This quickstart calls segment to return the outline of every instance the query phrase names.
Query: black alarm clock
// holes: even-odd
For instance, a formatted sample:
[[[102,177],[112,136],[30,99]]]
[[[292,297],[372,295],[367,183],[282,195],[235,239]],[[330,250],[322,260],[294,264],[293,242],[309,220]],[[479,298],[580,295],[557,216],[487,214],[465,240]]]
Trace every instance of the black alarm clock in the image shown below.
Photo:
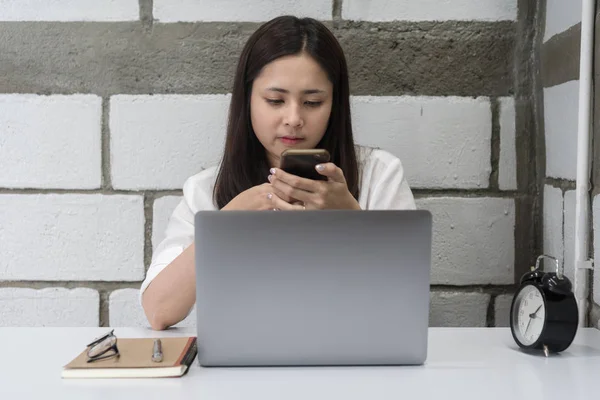
[[[520,285],[515,294],[510,308],[510,326],[513,338],[522,349],[537,351],[543,351],[547,357],[550,353],[558,353],[568,348],[572,342],[577,331],[579,321],[577,304],[570,281],[559,268],[558,260],[552,256],[542,255],[537,258],[535,268],[523,275],[520,281]],[[556,272],[545,272],[540,269],[540,261],[545,257],[555,261]]]

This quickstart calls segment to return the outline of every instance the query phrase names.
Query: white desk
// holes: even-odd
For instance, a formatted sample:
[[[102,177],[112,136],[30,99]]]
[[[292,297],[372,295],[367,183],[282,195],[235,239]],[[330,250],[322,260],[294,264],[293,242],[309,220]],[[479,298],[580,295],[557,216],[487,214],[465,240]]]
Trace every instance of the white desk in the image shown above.
[[[106,332],[108,328],[0,328],[0,398],[8,399],[20,394],[19,398],[80,399],[190,399],[213,400],[246,399],[250,400],[285,399],[501,399],[505,400],[522,399],[583,399],[598,398],[600,387],[600,331],[593,328],[580,329],[575,341],[565,353],[547,358],[526,354],[518,350],[507,328],[430,328],[428,359],[424,366],[404,367],[374,367],[250,368],[200,368],[196,362],[183,378],[119,380],[64,380],[60,378],[61,368],[80,352],[90,340]],[[114,333],[119,337],[178,336],[194,334],[193,330],[173,330],[166,332],[155,332],[143,329],[117,328]]]

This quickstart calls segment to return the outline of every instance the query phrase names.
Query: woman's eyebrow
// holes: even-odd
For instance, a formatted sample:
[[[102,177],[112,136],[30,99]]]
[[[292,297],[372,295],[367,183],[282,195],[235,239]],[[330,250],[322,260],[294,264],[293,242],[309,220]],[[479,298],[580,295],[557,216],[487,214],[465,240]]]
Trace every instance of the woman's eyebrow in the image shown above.
[[[301,91],[304,94],[316,94],[325,93],[325,91],[320,89],[309,89]],[[289,94],[289,91],[285,89],[276,87],[270,87],[265,90],[269,91],[273,91],[282,93],[287,94]]]

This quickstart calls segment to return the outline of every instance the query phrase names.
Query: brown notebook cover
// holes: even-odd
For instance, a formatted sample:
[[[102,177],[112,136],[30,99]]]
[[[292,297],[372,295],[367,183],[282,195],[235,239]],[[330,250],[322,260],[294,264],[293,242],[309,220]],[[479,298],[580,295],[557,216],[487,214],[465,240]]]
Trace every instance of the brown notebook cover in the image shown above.
[[[197,353],[196,337],[169,337],[160,339],[162,343],[163,361],[158,363],[151,360],[155,338],[128,338],[118,339],[117,345],[121,356],[87,363],[87,349],[83,351],[74,359],[63,367],[62,378],[136,378],[159,377],[179,377],[185,374],[193,361]]]

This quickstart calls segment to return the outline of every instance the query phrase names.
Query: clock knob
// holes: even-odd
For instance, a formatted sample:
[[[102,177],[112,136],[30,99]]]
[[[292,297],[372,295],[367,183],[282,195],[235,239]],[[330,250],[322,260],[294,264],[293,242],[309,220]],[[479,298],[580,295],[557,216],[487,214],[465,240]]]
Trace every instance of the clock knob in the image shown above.
[[[526,282],[541,282],[542,278],[545,274],[544,272],[539,269],[535,269],[526,273],[521,277],[520,284],[522,284]]]
[[[526,273],[521,277],[520,284],[523,284],[527,282],[540,283],[542,282],[542,279],[546,274],[540,266],[540,263],[542,259],[546,258],[554,261],[556,268],[556,272],[559,273],[559,267],[558,260],[552,256],[544,255],[540,255],[536,260],[535,267],[531,267],[530,271]],[[559,275],[562,276],[562,274]]]
[[[541,283],[544,289],[548,290],[550,292],[560,295],[569,295],[572,291],[572,285],[569,279],[565,275],[560,276],[556,273],[550,272],[545,274],[542,278]]]

